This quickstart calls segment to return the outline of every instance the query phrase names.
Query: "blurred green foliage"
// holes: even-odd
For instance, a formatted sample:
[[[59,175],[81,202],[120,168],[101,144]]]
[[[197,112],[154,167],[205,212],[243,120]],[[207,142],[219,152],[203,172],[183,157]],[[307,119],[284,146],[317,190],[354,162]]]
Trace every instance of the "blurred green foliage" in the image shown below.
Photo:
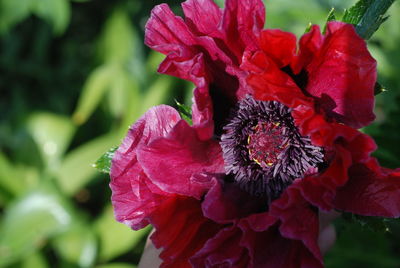
[[[136,267],[141,254],[148,229],[136,232],[114,221],[110,200],[107,175],[99,173],[92,167],[96,160],[111,147],[118,146],[129,125],[150,107],[162,103],[175,105],[175,100],[190,106],[192,85],[171,77],[156,75],[156,69],[163,57],[143,46],[144,26],[152,7],[162,1],[116,0],[0,0],[0,254],[0,267],[81,267],[126,268]],[[364,130],[375,138],[379,146],[376,156],[388,167],[400,167],[399,131],[400,127],[400,51],[397,46],[400,41],[400,6],[397,1],[390,10],[391,17],[369,41],[369,46],[379,65],[380,83],[389,90],[377,96],[377,121]],[[400,224],[391,221],[391,233],[379,233],[339,220],[337,224],[340,237],[333,250],[326,256],[327,267],[400,267]],[[329,10],[335,6],[336,16],[355,2],[342,0],[268,0],[267,5],[267,28],[282,28],[302,35],[309,22],[324,25]],[[178,14],[180,1],[167,1]]]

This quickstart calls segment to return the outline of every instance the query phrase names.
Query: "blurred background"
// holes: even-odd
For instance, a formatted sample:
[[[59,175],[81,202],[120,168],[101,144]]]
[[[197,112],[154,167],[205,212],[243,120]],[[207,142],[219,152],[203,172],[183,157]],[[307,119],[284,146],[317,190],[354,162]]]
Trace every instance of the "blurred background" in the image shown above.
[[[174,99],[190,105],[192,84],[173,78],[156,74],[156,70],[163,57],[143,46],[144,26],[153,6],[166,1],[177,14],[182,14],[178,4],[183,1],[126,0],[0,0],[0,267],[77,267],[132,268],[137,266],[149,228],[135,232],[114,220],[110,200],[109,177],[93,168],[93,163],[111,147],[118,146],[128,127],[150,107],[162,103],[174,105]],[[376,154],[382,164],[392,168],[400,166],[399,132],[400,128],[400,30],[400,5],[397,1],[390,10],[391,16],[369,42],[369,46],[379,65],[379,80],[388,90],[377,97],[376,109],[377,121],[364,130],[378,142],[379,148]],[[400,267],[400,224],[395,221],[390,222],[390,231],[378,232],[339,219],[336,223],[339,236],[336,245],[326,257],[326,267]],[[346,0],[267,0],[267,28],[283,28],[301,36],[309,22],[322,25],[331,7],[335,7],[339,14],[356,1]]]

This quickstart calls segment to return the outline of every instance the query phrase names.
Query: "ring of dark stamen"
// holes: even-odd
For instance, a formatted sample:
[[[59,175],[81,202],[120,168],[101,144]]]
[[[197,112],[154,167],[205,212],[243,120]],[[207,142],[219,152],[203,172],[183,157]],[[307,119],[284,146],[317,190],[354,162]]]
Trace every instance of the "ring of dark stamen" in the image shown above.
[[[290,109],[278,102],[274,101],[258,101],[249,96],[237,104],[230,116],[229,123],[224,126],[224,133],[221,137],[221,145],[225,162],[225,168],[228,174],[232,174],[239,185],[244,189],[254,195],[263,195],[267,196],[269,201],[278,198],[284,189],[290,185],[297,178],[301,178],[305,172],[312,168],[316,168],[324,162],[324,154],[322,149],[313,145],[308,137],[301,136],[297,128],[294,124]],[[280,153],[276,162],[270,167],[262,167],[249,156],[248,143],[248,136],[254,132],[254,128],[259,122],[272,123],[279,123],[281,130],[281,135],[284,135],[287,145]]]

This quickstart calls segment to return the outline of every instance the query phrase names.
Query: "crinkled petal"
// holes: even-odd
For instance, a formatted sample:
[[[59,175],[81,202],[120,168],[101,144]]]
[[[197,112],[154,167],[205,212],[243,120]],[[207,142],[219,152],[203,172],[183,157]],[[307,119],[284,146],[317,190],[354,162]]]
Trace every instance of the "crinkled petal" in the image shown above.
[[[237,58],[241,59],[243,52],[246,48],[251,49],[257,47],[257,36],[264,26],[265,14],[264,3],[260,0],[227,0],[225,4],[225,10],[222,25],[222,31],[224,34],[225,44],[232,52],[236,54]]]
[[[254,97],[259,100],[265,100],[263,101],[274,100],[278,101],[289,107],[293,107],[299,101],[308,102],[312,105],[310,102],[293,80],[289,75],[282,71],[274,60],[261,50],[254,53],[248,52],[244,54],[244,60],[241,67],[250,72],[247,81],[252,88]]]
[[[345,211],[361,215],[387,217],[400,217],[400,170],[387,171],[387,170],[377,173],[377,168],[372,169],[364,164],[355,164],[349,170],[349,179],[348,183],[337,190],[334,202],[335,208]]]
[[[209,35],[218,30],[219,25],[222,17],[222,12],[218,6],[214,1],[210,0],[189,0],[182,3],[183,11],[185,15],[185,22],[195,34],[200,35]]]
[[[142,148],[138,154],[138,160],[145,172],[155,185],[166,192],[190,196],[200,199],[205,192],[210,188],[212,182],[205,180],[196,180],[196,174],[219,173],[224,173],[224,162],[219,144],[215,140],[202,141],[199,139],[195,130],[182,120],[174,128],[167,136],[156,140],[147,146]]]
[[[344,185],[348,179],[347,169],[352,165],[351,157],[350,153],[339,145],[336,150],[336,154],[332,160],[328,168],[321,174],[314,176],[307,177],[302,179],[300,186],[302,191],[303,196],[312,204],[316,206],[325,211],[330,211],[333,207],[333,201],[337,187]]]
[[[250,91],[246,81],[246,72],[239,68],[244,50],[256,47],[257,36],[264,24],[264,8],[261,0],[249,0],[243,1],[233,0],[227,1],[226,8],[222,11],[213,3],[208,0],[189,0],[182,4],[186,16],[185,20],[174,15],[168,6],[164,4],[155,7],[146,26],[145,43],[152,48],[168,56],[159,67],[160,72],[176,76],[193,82],[196,86],[194,94],[193,117],[194,125],[201,139],[205,140],[211,138],[214,132],[218,134],[222,130],[218,128],[214,131],[213,125],[220,126],[229,114],[230,108],[233,107],[238,98],[242,98]]]
[[[151,109],[130,128],[127,135],[113,157],[110,175],[111,179],[110,186],[112,190],[112,202],[116,219],[135,229],[140,229],[148,224],[146,217],[152,213],[160,202],[162,202],[169,194],[162,191],[149,180],[147,176],[143,172],[141,165],[137,161],[137,156],[138,148],[145,146],[152,141],[167,134],[180,118],[179,113],[169,106],[161,105]]]
[[[301,180],[299,179],[286,189],[280,198],[273,202],[272,202],[269,213],[282,221],[279,228],[281,235],[289,239],[298,240],[302,242],[312,255],[316,261],[318,261],[320,266],[322,266],[322,256],[317,242],[319,233],[319,224],[318,215],[315,209],[303,196],[299,184]]]
[[[242,233],[240,229],[234,226],[223,229],[214,236],[207,241],[202,249],[197,252],[190,260],[194,268],[195,267],[229,267],[242,268],[253,267],[250,262],[249,256],[246,248],[239,245]]]
[[[160,254],[160,258],[164,261],[160,267],[165,268],[183,268],[190,267],[189,258],[196,254],[208,239],[216,234],[221,227],[213,222],[202,216],[199,200],[191,198],[178,196],[169,199],[162,203],[159,208],[160,212],[154,214],[151,218],[151,223],[156,230],[151,237],[152,241],[157,248],[163,248]]]
[[[357,162],[364,161],[369,158],[371,152],[375,151],[377,147],[373,139],[360,131],[342,124],[333,122],[327,122],[323,115],[317,114],[315,110],[307,104],[305,105],[299,105],[293,110],[292,115],[297,126],[302,134],[302,135],[311,137],[312,141],[315,145],[327,148],[332,148],[336,144],[340,144],[349,151],[352,153],[353,161]]]
[[[297,47],[296,41],[296,36],[291,33],[282,31],[278,29],[268,29],[261,32],[260,41],[260,46],[263,51],[271,58],[272,58],[278,67],[278,68],[282,68],[291,64],[296,53]]]
[[[305,89],[307,93],[315,97],[318,105],[331,117],[354,128],[359,128],[367,125],[373,121],[375,117],[373,113],[374,99],[374,87],[377,77],[376,66],[376,62],[371,56],[367,49],[366,43],[362,38],[358,36],[352,25],[339,22],[329,22],[327,26],[327,31],[324,37],[318,35],[319,31],[318,27],[314,27],[312,32],[305,36],[300,42],[300,59],[304,60],[305,56],[313,58],[308,65],[303,67],[306,69],[308,76],[308,83]],[[302,55],[303,49],[305,55]]]

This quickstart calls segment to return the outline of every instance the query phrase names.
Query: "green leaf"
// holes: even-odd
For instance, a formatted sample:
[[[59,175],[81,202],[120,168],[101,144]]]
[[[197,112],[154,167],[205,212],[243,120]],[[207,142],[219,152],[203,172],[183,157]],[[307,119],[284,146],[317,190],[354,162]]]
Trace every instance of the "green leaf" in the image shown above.
[[[312,23],[310,22],[309,22],[304,32],[305,33],[306,33],[310,32],[312,27]]]
[[[398,254],[394,253],[393,246],[390,240],[387,239],[387,233],[378,232],[372,231],[367,228],[360,228],[359,223],[349,223],[342,219],[339,219],[334,222],[337,227],[338,235],[337,240],[331,250],[329,250],[325,258],[326,267],[366,267],[393,268],[398,266],[400,260]]]
[[[36,1],[32,8],[32,12],[47,21],[53,26],[54,32],[59,35],[63,33],[66,29],[69,24],[70,18],[70,5],[69,0],[36,0]]]
[[[185,105],[185,104],[180,103],[176,100],[175,100],[177,107],[178,105],[178,110],[182,118],[186,121],[191,125],[192,125],[192,112],[190,107]]]
[[[376,82],[374,89],[374,95],[377,95],[383,92],[387,91],[385,87],[383,87],[380,83]]]
[[[126,91],[127,95],[126,99],[127,103],[125,107],[124,114],[121,121],[120,127],[118,132],[118,136],[122,138],[126,135],[126,132],[130,125],[138,119],[141,115],[142,111],[141,106],[143,99],[137,80],[130,79],[129,85],[129,89]]]
[[[54,239],[53,244],[57,252],[62,258],[62,259],[75,264],[79,267],[92,267],[95,261],[96,257],[98,244],[92,227],[87,223],[81,220],[76,220],[70,228],[65,232],[59,235]]]
[[[99,257],[101,261],[107,261],[112,259],[130,250],[146,236],[150,232],[149,228],[147,228],[137,231],[132,230],[128,227],[116,221],[114,217],[112,207],[109,205],[95,223],[94,227],[99,237],[100,247]]]
[[[38,252],[34,252],[24,259],[22,262],[21,268],[33,268],[31,267],[38,268],[48,268],[49,266],[45,258],[42,254]]]
[[[40,150],[41,155],[48,167],[53,170],[58,169],[60,159],[69,145],[74,133],[76,129],[70,118],[50,113],[41,112],[43,113],[34,113],[28,118],[27,125],[28,132],[29,132]]]
[[[0,267],[9,264],[31,253],[44,245],[46,239],[67,229],[71,221],[71,216],[62,201],[56,194],[41,190],[36,190],[28,194],[8,207],[6,210],[0,230]]]
[[[108,92],[108,97],[110,110],[113,116],[118,119],[125,116],[129,113],[129,115],[136,114],[140,110],[138,106],[141,102],[141,96],[139,88],[134,78],[133,80],[132,74],[126,69],[128,68],[121,67],[118,72],[115,73],[114,77],[110,83],[110,89]]]
[[[393,3],[396,0],[359,0],[355,5],[348,10],[346,10],[341,21],[352,24],[356,26],[356,30],[359,35],[366,40],[370,38],[373,34],[379,27],[388,17],[384,15],[388,9]]]
[[[0,0],[0,32],[4,33],[8,31],[11,27],[20,22],[28,17],[33,6],[36,0],[21,0],[17,1],[13,0]]]
[[[97,173],[96,169],[93,168],[93,164],[97,160],[99,156],[112,147],[119,143],[119,139],[113,134],[109,134],[93,139],[87,143],[75,149],[67,154],[58,171],[56,178],[63,192],[69,195],[75,194],[78,190],[89,182]]]
[[[112,81],[114,77],[115,73],[118,68],[114,65],[103,65],[94,70],[90,75],[85,84],[78,102],[78,105],[73,115],[73,121],[78,124],[82,124],[85,123],[97,107],[102,99],[105,93],[110,87]]]
[[[350,8],[346,10],[345,11],[342,18],[342,21],[348,23],[356,25],[359,23],[369,7],[375,0],[359,0],[357,3]]]
[[[324,27],[323,32],[324,34],[326,31],[327,23],[331,21],[335,21],[336,19],[335,13],[335,9],[333,8],[331,8],[330,12],[329,12],[327,17],[326,19],[326,23]]]
[[[16,196],[22,192],[25,188],[23,182],[19,173],[15,166],[13,166],[2,152],[0,152],[0,194],[5,198],[11,199],[11,198]]]
[[[17,0],[19,1],[11,0],[0,0],[0,31],[4,32],[8,30],[16,24],[21,22],[31,14],[34,14],[50,23],[53,27],[55,33],[60,34],[64,32],[68,25],[70,20],[70,4],[68,0]]]
[[[105,25],[99,45],[99,55],[103,58],[104,62],[114,62],[123,63],[129,60],[136,49],[137,35],[134,29],[126,10],[120,8],[115,10],[107,21]]]
[[[376,232],[386,232],[390,231],[388,226],[387,223],[388,219],[379,217],[365,216],[356,215],[351,213],[343,213],[342,216],[345,220],[350,221],[348,222],[356,223],[363,227]]]
[[[174,80],[174,78],[166,76],[159,76],[151,85],[149,89],[145,92],[144,98],[141,104],[141,113],[139,114],[142,114],[152,107],[166,102],[166,101],[170,96],[170,94]]]
[[[115,147],[113,148],[112,148],[101,156],[95,163],[94,166],[97,169],[101,172],[108,174],[110,173],[111,162],[115,152],[118,148],[119,147]]]

